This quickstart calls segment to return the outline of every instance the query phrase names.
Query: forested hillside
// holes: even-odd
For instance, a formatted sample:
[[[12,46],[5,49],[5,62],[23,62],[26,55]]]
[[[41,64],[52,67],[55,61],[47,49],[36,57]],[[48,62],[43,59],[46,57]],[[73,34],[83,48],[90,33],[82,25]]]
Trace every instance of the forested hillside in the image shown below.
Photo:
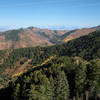
[[[18,49],[11,50],[13,49],[11,49],[3,51],[0,51],[0,81],[1,87],[5,86],[10,82],[8,86],[0,91],[0,96],[4,98],[6,94],[7,97],[8,95],[9,100],[68,100],[73,98],[74,100],[78,100],[78,98],[84,98],[83,100],[87,99],[85,98],[91,98],[88,100],[97,100],[98,97],[99,99],[100,91],[100,59],[99,61],[100,55],[100,31],[96,31],[86,36],[81,37],[63,44],[53,46],[45,47],[37,47]],[[18,80],[17,78],[18,75]]]
[[[100,60],[92,60],[89,62],[86,61],[78,57],[70,57],[64,56],[62,57],[56,58],[54,59],[42,66],[39,66],[30,70],[22,75],[15,81],[14,82],[15,78],[9,83],[8,87],[0,90],[0,98],[5,98],[3,99],[9,98],[6,100],[67,100],[71,99],[76,100],[82,99],[80,100],[99,100],[100,96]]]
[[[1,61],[0,67],[0,71],[1,75],[0,76],[7,76],[12,75],[12,72],[13,74],[15,70],[20,69],[18,68],[24,64],[24,63],[30,59],[31,60],[28,65],[30,69],[31,67],[31,66],[35,65],[40,64],[51,56],[55,55],[59,57],[60,56],[77,56],[81,57],[86,60],[88,60],[100,58],[100,33],[98,30],[97,32],[93,32],[93,33],[87,36],[82,37],[78,39],[70,41],[70,42],[64,44],[58,45],[47,47],[41,47],[25,48],[12,50],[12,49],[7,50],[3,51],[0,51],[1,52],[0,55],[1,53],[0,60],[1,58],[0,63]]]

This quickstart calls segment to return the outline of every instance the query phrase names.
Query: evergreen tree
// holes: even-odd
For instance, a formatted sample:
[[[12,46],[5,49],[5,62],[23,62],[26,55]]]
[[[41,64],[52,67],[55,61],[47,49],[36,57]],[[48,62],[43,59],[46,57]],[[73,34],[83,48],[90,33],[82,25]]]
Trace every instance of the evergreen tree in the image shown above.
[[[61,71],[60,73],[59,71],[55,81],[55,95],[54,100],[68,100],[69,96],[69,86],[66,75],[65,75],[64,71]]]
[[[17,83],[15,87],[12,88],[14,88],[13,95],[13,99],[15,100],[19,100],[20,94],[20,84],[18,82],[18,85]],[[21,99],[21,98],[20,97],[20,99]]]
[[[93,62],[92,60],[90,64],[88,64],[87,69],[87,78],[88,76],[87,84],[87,88],[89,92],[90,90],[90,94],[91,92],[94,96],[95,98],[99,93],[100,95],[100,61],[98,60],[93,60]]]
[[[81,93],[84,92],[84,89],[86,77],[86,73],[84,67],[85,66],[80,66],[82,65],[78,66],[75,70],[75,91],[74,92],[76,93],[77,97],[78,95],[81,96]]]

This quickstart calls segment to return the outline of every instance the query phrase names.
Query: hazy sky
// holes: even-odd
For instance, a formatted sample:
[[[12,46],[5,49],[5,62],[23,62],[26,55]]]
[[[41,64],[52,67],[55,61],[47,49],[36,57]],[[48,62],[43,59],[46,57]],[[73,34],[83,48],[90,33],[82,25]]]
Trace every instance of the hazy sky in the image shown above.
[[[16,25],[17,26],[29,26],[46,25],[65,25],[82,26],[95,26],[100,24],[100,0],[0,0],[0,26]]]

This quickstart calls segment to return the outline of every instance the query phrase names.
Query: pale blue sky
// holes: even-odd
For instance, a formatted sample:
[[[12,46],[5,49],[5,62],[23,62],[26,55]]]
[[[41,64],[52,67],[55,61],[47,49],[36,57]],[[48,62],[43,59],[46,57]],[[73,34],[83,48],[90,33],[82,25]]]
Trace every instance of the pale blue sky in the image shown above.
[[[24,26],[36,26],[41,25],[45,26],[52,25],[65,25],[82,26],[95,26],[100,24],[100,0],[0,0],[0,26],[6,26],[13,25],[26,27]]]

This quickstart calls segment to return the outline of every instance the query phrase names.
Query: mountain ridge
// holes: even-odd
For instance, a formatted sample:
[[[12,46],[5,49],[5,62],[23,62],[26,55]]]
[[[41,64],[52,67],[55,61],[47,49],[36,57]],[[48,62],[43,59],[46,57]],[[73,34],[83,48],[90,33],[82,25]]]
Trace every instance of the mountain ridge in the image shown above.
[[[41,46],[49,46],[57,44],[59,44],[70,41],[70,40],[75,39],[93,32],[97,30],[100,30],[100,26],[96,26],[98,27],[86,28],[81,29],[69,30],[54,30],[46,29],[42,29],[35,27],[30,27],[23,29],[23,28],[11,30],[5,32],[1,32],[0,35],[0,50],[3,50],[13,48],[11,49],[22,48],[30,47]]]

